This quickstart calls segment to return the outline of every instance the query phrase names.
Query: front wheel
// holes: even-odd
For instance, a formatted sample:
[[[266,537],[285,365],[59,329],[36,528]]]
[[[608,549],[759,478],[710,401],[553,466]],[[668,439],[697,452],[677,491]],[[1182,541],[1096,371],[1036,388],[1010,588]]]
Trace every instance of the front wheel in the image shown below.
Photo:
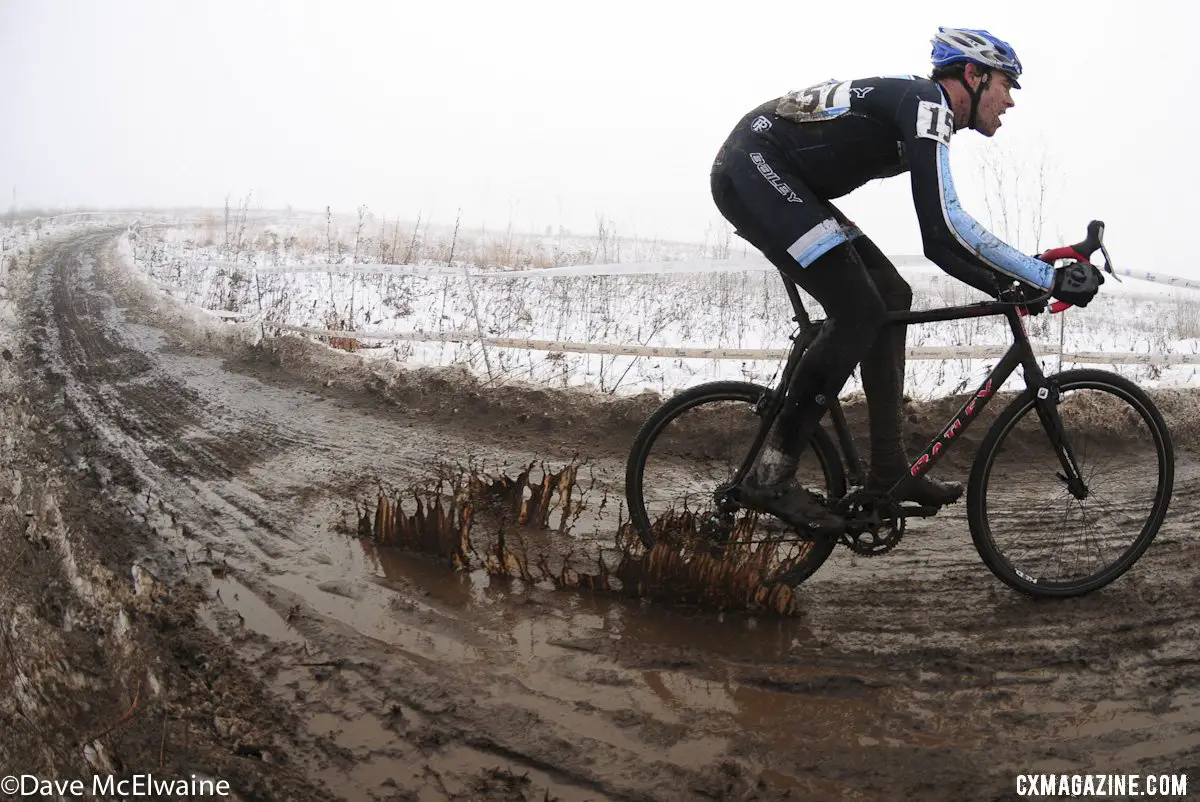
[[[729,381],[704,384],[679,393],[656,410],[637,433],[627,464],[626,493],[631,525],[648,550],[661,538],[669,537],[681,542],[707,542],[718,547],[733,541],[753,550],[770,549],[771,580],[797,586],[820,568],[836,546],[835,539],[805,539],[792,528],[767,515],[744,509],[724,510],[713,495],[732,480],[759,431],[762,411],[773,391],[750,383]],[[845,495],[844,471],[836,449],[825,432],[818,428],[801,460],[797,477],[802,485],[833,500]]]
[[[1044,422],[1032,390],[1019,395],[999,416],[982,443],[970,477],[967,500],[968,519],[975,546],[988,568],[1010,587],[1036,597],[1064,597],[1082,595],[1109,584],[1128,570],[1147,549],[1163,522],[1173,490],[1174,466],[1173,443],[1160,412],[1140,387],[1114,373],[1083,368],[1049,377],[1051,393]],[[1081,483],[1072,485],[1059,457],[1064,451],[1073,454]],[[1061,445],[1053,444],[1054,412],[1061,421]]]

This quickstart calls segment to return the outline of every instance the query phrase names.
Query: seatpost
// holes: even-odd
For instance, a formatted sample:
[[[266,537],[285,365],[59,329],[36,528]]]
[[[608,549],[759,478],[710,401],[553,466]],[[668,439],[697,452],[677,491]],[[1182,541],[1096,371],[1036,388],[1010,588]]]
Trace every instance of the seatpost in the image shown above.
[[[798,324],[802,327],[808,326],[812,321],[804,307],[798,290],[794,282],[781,272],[779,274],[783,281],[787,292],[795,313],[793,319]]]

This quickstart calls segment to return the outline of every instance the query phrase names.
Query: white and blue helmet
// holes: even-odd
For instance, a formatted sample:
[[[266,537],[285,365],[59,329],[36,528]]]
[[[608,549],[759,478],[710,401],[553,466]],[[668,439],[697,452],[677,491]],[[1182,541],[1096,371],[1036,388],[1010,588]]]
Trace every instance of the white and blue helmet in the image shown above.
[[[1014,88],[1019,88],[1018,79],[1022,71],[1021,63],[1012,47],[1008,44],[984,30],[939,27],[938,32],[932,40],[933,47],[931,59],[935,67],[967,62],[1004,72],[1011,78]]]

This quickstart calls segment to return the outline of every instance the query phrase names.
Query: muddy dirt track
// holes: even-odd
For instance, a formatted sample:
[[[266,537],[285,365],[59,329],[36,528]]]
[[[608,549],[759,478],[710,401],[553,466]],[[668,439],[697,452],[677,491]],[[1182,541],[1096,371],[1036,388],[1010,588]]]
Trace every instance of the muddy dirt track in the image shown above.
[[[1175,501],[1156,543],[1129,575],[1091,597],[1036,603],[1003,587],[979,562],[959,506],[912,528],[896,552],[872,561],[841,550],[800,591],[802,614],[785,620],[717,614],[581,591],[556,591],[452,571],[432,558],[382,550],[354,536],[357,512],[380,491],[428,480],[442,463],[477,459],[499,467],[585,456],[598,489],[619,490],[625,451],[652,398],[615,402],[541,390],[482,390],[456,374],[411,374],[293,339],[252,343],[174,306],[129,273],[115,231],[90,231],[48,241],[9,272],[1,305],[0,420],[3,465],[0,474],[0,772],[75,778],[110,772],[224,778],[241,799],[383,800],[1010,799],[1018,772],[1186,773],[1200,786],[1200,551],[1194,531],[1200,473],[1190,430],[1179,434]],[[590,523],[599,538],[610,537],[615,520],[599,513]]]

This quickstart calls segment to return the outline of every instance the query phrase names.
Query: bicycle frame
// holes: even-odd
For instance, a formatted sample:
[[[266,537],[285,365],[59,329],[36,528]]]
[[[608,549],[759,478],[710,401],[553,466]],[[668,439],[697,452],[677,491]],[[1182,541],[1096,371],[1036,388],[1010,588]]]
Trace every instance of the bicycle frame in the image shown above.
[[[1026,387],[1033,390],[1039,416],[1059,457],[1069,489],[1078,498],[1085,496],[1086,492],[1073,452],[1065,441],[1057,406],[1059,395],[1038,364],[1016,304],[998,301],[986,302],[928,310],[887,313],[887,325],[907,325],[1001,315],[1006,318],[1013,333],[1014,341],[983,382],[951,418],[909,467],[909,476],[919,477],[930,471],[974,420],[1018,366],[1023,368]],[[803,354],[819,332],[822,321],[813,322],[805,310],[795,283],[781,274],[795,313],[793,320],[801,327],[792,337],[794,342],[777,388],[764,415],[753,445],[733,481],[735,485],[741,482],[751,469],[771,428],[783,407],[787,391]],[[828,401],[827,409],[848,469],[848,484],[860,486],[865,482],[863,466],[839,400],[835,397]],[[905,480],[901,479],[886,494],[892,498]]]

